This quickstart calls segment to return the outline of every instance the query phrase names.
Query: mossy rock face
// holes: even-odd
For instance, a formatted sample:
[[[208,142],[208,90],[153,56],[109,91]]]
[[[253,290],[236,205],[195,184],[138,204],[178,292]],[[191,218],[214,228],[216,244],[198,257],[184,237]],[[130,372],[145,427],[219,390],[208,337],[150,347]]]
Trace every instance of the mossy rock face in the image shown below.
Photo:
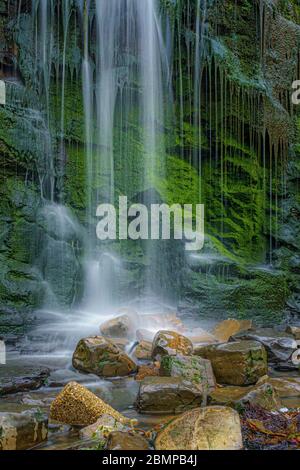
[[[211,361],[213,369],[217,382],[221,384],[242,386],[255,384],[260,378],[267,374],[267,354],[263,345],[256,341],[239,341],[231,343],[214,346],[210,346],[199,352],[200,355]]]
[[[209,394],[216,386],[215,379],[210,361],[196,356],[184,356],[178,355],[176,356],[166,356],[162,358],[160,369],[160,375],[170,377],[181,377],[197,386],[205,393]]]

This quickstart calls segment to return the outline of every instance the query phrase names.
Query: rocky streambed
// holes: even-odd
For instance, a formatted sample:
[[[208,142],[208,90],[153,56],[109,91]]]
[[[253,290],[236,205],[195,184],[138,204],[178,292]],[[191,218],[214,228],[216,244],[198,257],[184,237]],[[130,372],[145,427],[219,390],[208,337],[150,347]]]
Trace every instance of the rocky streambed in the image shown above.
[[[135,312],[126,312],[100,325],[94,334],[79,340],[72,354],[60,355],[55,353],[43,355],[25,353],[17,342],[8,353],[7,365],[0,368],[0,450],[25,449],[76,449],[142,450],[146,449],[177,450],[296,449],[300,447],[300,392],[299,351],[300,329],[295,326],[284,329],[256,328],[251,321],[226,320],[210,329],[190,328],[174,314],[160,316],[154,315],[140,316]]]

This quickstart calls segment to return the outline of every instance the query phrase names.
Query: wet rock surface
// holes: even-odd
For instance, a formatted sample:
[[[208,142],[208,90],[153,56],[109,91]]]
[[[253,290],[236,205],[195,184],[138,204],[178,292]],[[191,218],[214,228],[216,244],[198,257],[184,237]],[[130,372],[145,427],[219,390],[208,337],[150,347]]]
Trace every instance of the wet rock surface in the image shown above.
[[[249,340],[258,341],[263,344],[266,349],[268,353],[268,360],[276,362],[286,361],[290,359],[293,353],[297,348],[297,344],[295,338],[290,334],[283,332],[278,331],[274,329],[268,328],[262,328],[252,331],[244,332],[239,334],[235,336],[235,339],[241,340]]]
[[[160,368],[160,375],[168,377],[181,377],[185,380],[191,382],[196,386],[200,388],[205,394],[215,389],[216,383],[211,363],[209,360],[194,356],[183,356],[179,355],[177,356],[166,356],[162,358]]]
[[[109,436],[106,447],[106,450],[119,451],[117,450],[132,451],[139,451],[146,450],[150,449],[150,445],[148,441],[144,437],[137,435],[131,435],[125,432],[112,432]]]
[[[14,365],[12,366],[9,365],[5,366],[0,366],[0,397],[5,395],[28,391],[32,390],[36,390],[40,388],[44,385],[48,378],[50,374],[50,370],[47,368],[36,368],[28,366],[22,366]]]
[[[160,432],[157,437],[155,443],[156,450],[239,450],[243,448],[240,419],[238,413],[231,408],[217,407],[208,407],[190,411],[175,419]]]
[[[279,410],[283,405],[283,404],[276,389],[269,380],[266,382],[249,387],[218,387],[213,392],[211,397],[212,399],[211,404],[215,405],[230,406],[240,411],[247,404],[258,406],[270,411],[275,410]]]
[[[25,450],[33,447],[47,439],[48,433],[48,418],[36,409],[31,411],[27,411],[19,414],[15,413],[0,413],[0,450],[10,451],[17,450]]]
[[[51,419],[62,423],[74,426],[88,426],[94,424],[102,415],[107,414],[113,417],[118,421],[123,422],[127,422],[126,418],[84,387],[74,382],[72,382],[65,387],[60,394],[56,397],[51,406],[50,413]]]
[[[286,329],[286,333],[287,333],[293,336],[297,341],[300,340],[300,326],[288,326]]]
[[[238,341],[231,343],[223,344],[215,346],[209,346],[196,351],[200,356],[210,360],[212,365],[217,382],[221,384],[234,385],[248,385],[255,384],[261,376],[267,375],[267,354],[262,344],[256,341]]]
[[[73,356],[73,367],[83,372],[96,374],[101,377],[119,377],[131,375],[137,371],[137,367],[133,360],[118,348],[115,344],[103,337],[98,336],[84,339],[79,342]]]
[[[255,406],[247,405],[241,416],[243,439],[246,448],[250,450],[286,450],[299,449],[300,427],[299,412],[271,412]]]
[[[139,360],[151,360],[152,356],[152,343],[147,341],[141,341],[137,346],[135,349],[134,354],[135,357]]]
[[[190,352],[191,337],[209,338],[212,334],[199,329],[189,330],[181,328],[187,336],[171,331],[171,349],[155,360],[150,357],[137,360],[137,374],[108,377],[69,367],[69,358],[44,362],[51,372],[40,390],[33,390],[2,396],[0,411],[20,413],[38,408],[51,418],[47,441],[37,441],[26,445],[50,449],[87,449],[98,450],[109,449],[130,450],[147,449],[174,421],[191,411],[197,412],[212,407],[230,408],[242,417],[245,448],[251,448],[253,442],[265,448],[271,447],[267,425],[257,410],[281,416],[298,416],[300,407],[300,379],[298,372],[278,374],[275,363],[270,362],[267,377],[264,347],[260,342],[231,338],[231,342],[219,343],[213,336],[213,342],[194,343],[193,354],[178,354],[178,344],[188,346]],[[182,445],[193,448],[224,445],[229,446],[228,440],[215,445],[213,437],[208,437],[208,428],[199,435],[197,425],[191,430],[191,420],[183,420],[180,427],[180,441],[176,436],[179,431],[175,430],[167,444],[181,449]],[[122,345],[129,351],[127,338],[88,337],[82,341],[91,340],[85,360],[88,367],[95,363],[99,366],[97,354],[93,356],[93,347],[104,344],[104,352],[108,346],[118,355],[127,356],[121,349]],[[214,369],[227,376],[227,382],[221,385],[220,375],[215,379]],[[256,421],[243,421],[250,408]],[[110,364],[115,354],[108,355],[99,356]],[[216,419],[212,419],[209,429],[212,435],[220,433],[212,430]],[[152,352],[152,345],[149,340],[146,344],[146,350]],[[28,366],[29,359],[25,359],[23,369]],[[136,345],[129,352],[135,356]],[[266,428],[262,433],[262,423]],[[215,359],[208,359],[212,354]],[[231,385],[233,379],[237,384]]]
[[[151,365],[143,365],[139,367],[138,372],[138,373],[135,378],[136,381],[142,381],[144,378],[149,377],[155,377],[160,375],[160,371],[158,367],[154,364],[149,364]]]
[[[160,360],[164,356],[175,356],[178,354],[186,355],[187,356],[193,354],[193,345],[191,341],[186,337],[175,332],[169,331],[159,331],[156,335],[153,341],[152,348],[152,358],[155,360]]]
[[[136,407],[139,413],[144,414],[159,414],[163,415],[170,414],[177,414],[202,405],[204,397],[200,389],[193,384],[178,377],[146,377],[141,383],[136,403]]]

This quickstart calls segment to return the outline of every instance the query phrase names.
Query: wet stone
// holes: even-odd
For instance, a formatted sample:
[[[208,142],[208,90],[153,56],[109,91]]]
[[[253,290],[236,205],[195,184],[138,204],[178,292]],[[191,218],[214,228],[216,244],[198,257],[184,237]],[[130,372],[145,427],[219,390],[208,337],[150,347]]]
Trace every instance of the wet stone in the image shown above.
[[[175,356],[179,354],[186,355],[192,355],[193,351],[193,345],[191,341],[186,337],[175,332],[171,331],[159,331],[156,335],[153,341],[152,350],[152,358],[155,360],[160,360],[164,356]]]
[[[135,434],[131,434],[124,432],[117,431],[111,433],[108,439],[106,448],[107,450],[118,451],[124,450],[129,451],[134,451],[132,450],[138,451],[149,450],[150,448],[149,442],[143,437],[139,435]]]
[[[180,451],[187,450],[241,450],[243,446],[240,418],[237,412],[230,408],[217,406],[192,410],[176,418],[167,425],[158,435],[155,442],[155,446],[156,450]]]
[[[79,342],[73,356],[73,367],[80,371],[94,374],[100,377],[118,377],[129,376],[137,371],[137,366],[128,355],[123,352],[112,342],[101,336],[96,336],[83,339]]]
[[[32,390],[36,390],[42,387],[46,382],[50,374],[50,370],[46,368],[35,368],[28,366],[20,366],[14,365],[12,366],[8,364],[7,366],[0,366],[0,396],[4,396],[21,392],[27,392]]]
[[[27,450],[39,444],[47,439],[48,431],[48,418],[42,414],[39,410],[30,410],[19,414],[17,413],[0,413],[0,450],[12,451],[15,450]]]
[[[239,341],[231,343],[223,344],[213,346],[209,346],[200,350],[194,351],[202,357],[210,360],[212,365],[217,382],[221,384],[242,386],[255,384],[259,379],[267,373],[267,355],[265,349],[261,343],[254,341]]]
[[[194,408],[200,407],[206,397],[199,388],[190,382],[188,382],[179,377],[146,377],[141,383],[136,403],[136,407],[139,413],[143,414],[164,415],[170,414],[174,415],[188,410]]]

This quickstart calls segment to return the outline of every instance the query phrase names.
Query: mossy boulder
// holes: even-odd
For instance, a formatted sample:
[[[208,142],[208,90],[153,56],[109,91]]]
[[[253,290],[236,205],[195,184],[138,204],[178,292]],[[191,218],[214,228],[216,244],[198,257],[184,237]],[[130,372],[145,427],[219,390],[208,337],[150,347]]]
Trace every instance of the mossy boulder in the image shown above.
[[[215,388],[216,384],[214,375],[210,361],[196,356],[184,356],[179,355],[175,356],[164,356],[161,361],[160,370],[160,375],[168,377],[181,377],[186,380],[191,382],[200,388],[204,394],[209,394]]]
[[[262,383],[258,382],[255,386],[244,387],[233,386],[219,387],[211,394],[211,404],[215,405],[228,406],[235,408],[239,411],[242,411],[245,407],[247,405],[257,406],[269,411],[276,411],[282,407],[282,402],[274,386],[268,381]]]
[[[159,331],[156,335],[153,341],[152,348],[152,358],[156,360],[161,358],[165,356],[175,356],[178,354],[182,354],[187,356],[193,354],[193,345],[191,341],[186,337],[175,332],[169,331]]]
[[[244,386],[254,384],[263,376],[267,374],[267,354],[263,345],[256,341],[238,341],[236,342],[207,347],[196,351],[200,356],[210,360],[212,365],[217,382],[221,384]]]

